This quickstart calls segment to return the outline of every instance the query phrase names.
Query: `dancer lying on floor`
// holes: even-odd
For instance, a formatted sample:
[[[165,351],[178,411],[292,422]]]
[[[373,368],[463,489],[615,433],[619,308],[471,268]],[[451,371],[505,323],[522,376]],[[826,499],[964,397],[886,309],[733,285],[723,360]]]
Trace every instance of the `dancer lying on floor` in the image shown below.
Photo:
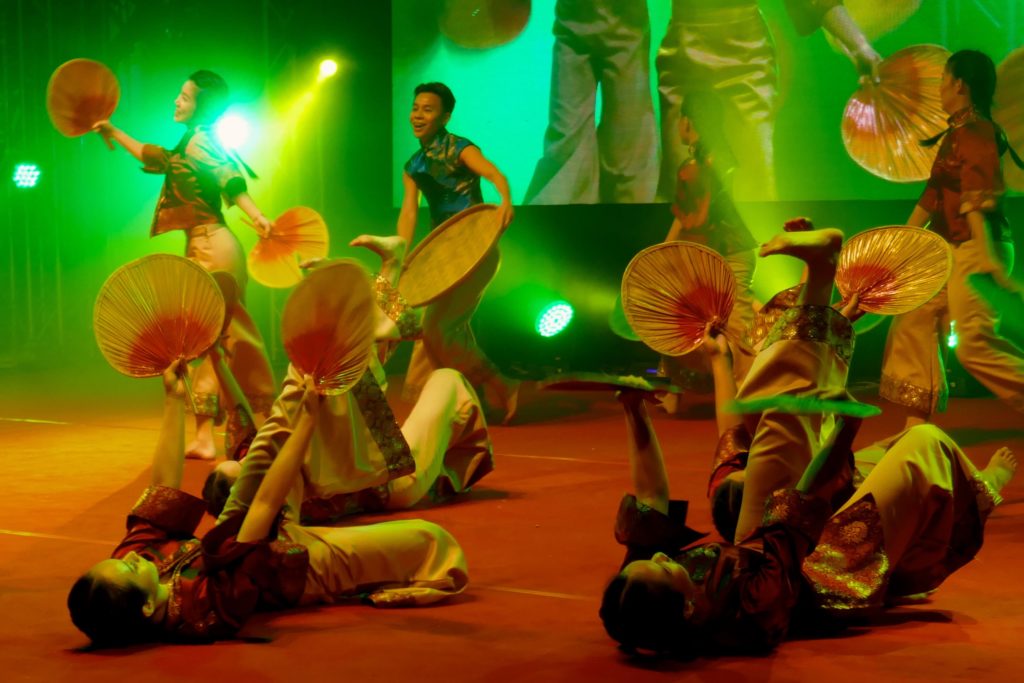
[[[817,445],[802,474],[763,497],[761,524],[742,536],[742,544],[712,543],[683,548],[701,536],[685,526],[685,503],[671,501],[659,444],[643,403],[650,396],[628,390],[621,395],[630,435],[630,455],[636,495],[624,497],[616,522],[616,539],[629,548],[621,571],[606,588],[600,612],[606,631],[626,648],[678,653],[765,652],[784,639],[799,602],[834,615],[879,608],[890,598],[932,591],[952,572],[970,560],[981,546],[984,521],[1016,468],[1016,458],[1005,448],[997,452],[983,472],[977,471],[952,440],[934,426],[918,426],[899,436],[864,482],[833,513],[831,504],[851,489],[850,448],[859,423],[853,418],[840,419],[830,439]],[[844,316],[827,305],[841,236],[837,231],[816,231],[779,236],[763,247],[761,254],[787,253],[806,260],[809,270],[803,303],[787,311],[765,343],[740,394],[754,381],[764,393],[836,396],[843,387],[827,384],[835,356],[848,356],[853,330]],[[801,461],[813,441],[816,420],[771,410],[757,416],[749,464],[764,456],[781,472]],[[743,503],[762,484],[748,464]]]
[[[345,598],[360,598],[376,606],[402,606],[432,603],[462,591],[468,581],[463,553],[455,539],[440,526],[421,520],[405,520],[348,528],[301,527],[288,514],[302,495],[299,471],[314,431],[321,400],[307,377],[290,434],[271,465],[251,487],[236,487],[218,524],[200,540],[192,536],[206,508],[202,500],[180,490],[184,448],[184,391],[180,365],[176,364],[164,376],[166,396],[163,418],[153,462],[152,481],[128,515],[126,535],[109,558],[96,564],[76,581],[67,598],[72,621],[97,646],[113,646],[153,640],[213,640],[233,637],[256,610],[329,603]],[[251,493],[251,499],[235,499]]]
[[[367,247],[382,257],[381,271],[374,284],[380,320],[376,326],[377,351],[370,354],[370,369],[360,383],[345,395],[323,397],[316,415],[316,427],[302,471],[306,498],[302,502],[300,518],[303,524],[331,524],[348,514],[409,508],[425,500],[435,503],[467,490],[493,469],[493,451],[480,402],[470,383],[454,369],[433,370],[410,414],[400,428],[385,398],[386,380],[382,365],[393,350],[395,340],[419,337],[419,319],[395,287],[405,250],[405,241],[399,236],[383,237],[364,235],[353,240],[352,245]],[[303,379],[294,366],[289,366],[283,389],[241,463],[233,461],[222,463],[209,475],[202,494],[211,515],[220,516],[233,484],[253,490],[290,434],[291,425],[300,409],[304,390]],[[394,470],[415,461],[415,472],[388,480]],[[252,499],[251,493],[236,492],[236,502]]]

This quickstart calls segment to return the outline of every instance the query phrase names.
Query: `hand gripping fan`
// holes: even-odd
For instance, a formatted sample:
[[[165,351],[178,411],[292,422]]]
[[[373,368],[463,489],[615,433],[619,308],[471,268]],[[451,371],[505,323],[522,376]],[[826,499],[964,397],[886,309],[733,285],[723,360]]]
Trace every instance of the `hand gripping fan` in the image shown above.
[[[90,133],[96,123],[110,118],[117,107],[120,94],[119,84],[113,73],[102,63],[87,59],[74,59],[63,64],[54,71],[47,86],[46,107],[52,123],[60,133],[71,138]]]
[[[630,326],[646,345],[658,352],[670,356],[682,356],[700,347],[703,341],[708,324],[714,332],[723,332],[733,307],[736,285],[734,275],[725,260],[712,250],[695,243],[676,241],[654,245],[639,252],[628,265],[623,277],[621,292],[624,312]]]
[[[373,343],[374,301],[368,274],[356,261],[339,260],[315,269],[294,289],[285,305],[282,324],[283,343],[289,359],[300,373],[312,376],[320,395],[338,395],[347,391],[360,380],[368,365],[370,349]]]
[[[326,224],[320,215],[312,209],[304,207],[296,207],[286,211],[274,221],[272,231],[268,237],[261,237],[248,255],[248,270],[256,281],[268,287],[279,288],[292,287],[303,279],[298,263],[310,259],[327,257],[329,247],[329,234]]]
[[[841,127],[843,142],[850,157],[867,171],[884,179],[899,182],[912,182],[928,179],[938,146],[924,147],[919,142],[933,136],[945,129],[947,116],[942,108],[939,89],[945,64],[950,54],[945,48],[931,45],[917,45],[898,51],[882,62],[879,68],[880,83],[864,82],[849,100],[844,112]]]
[[[887,315],[897,315],[911,311],[926,303],[942,290],[951,274],[953,255],[948,243],[939,235],[919,228],[899,226],[891,226],[864,231],[847,240],[841,251],[835,277],[835,282],[843,301],[848,302],[854,293],[859,294],[859,308],[868,313]]]

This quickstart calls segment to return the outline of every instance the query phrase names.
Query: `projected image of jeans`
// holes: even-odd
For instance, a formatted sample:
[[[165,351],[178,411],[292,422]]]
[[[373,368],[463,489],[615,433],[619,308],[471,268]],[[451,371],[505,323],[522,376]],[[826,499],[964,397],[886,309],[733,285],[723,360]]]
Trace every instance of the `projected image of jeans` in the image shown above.
[[[529,204],[612,203],[653,202],[657,181],[657,144],[650,81],[650,25],[646,3],[633,0],[559,0],[555,6],[554,45],[548,127],[545,134],[543,156],[536,166],[524,200]],[[597,116],[597,92],[601,93],[600,122]]]

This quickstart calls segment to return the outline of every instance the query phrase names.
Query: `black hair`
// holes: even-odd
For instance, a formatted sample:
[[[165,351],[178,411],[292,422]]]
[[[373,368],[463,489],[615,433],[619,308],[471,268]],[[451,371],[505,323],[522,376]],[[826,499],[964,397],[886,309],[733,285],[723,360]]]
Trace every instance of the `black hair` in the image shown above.
[[[1011,147],[1004,131],[993,119],[992,112],[997,81],[997,72],[993,60],[986,54],[979,50],[959,50],[948,58],[945,69],[952,77],[960,80],[967,85],[970,91],[971,104],[976,112],[993,123],[995,127],[998,152],[999,156],[1008,151],[1013,161],[1019,168],[1024,169],[1024,162],[1015,150]],[[943,131],[937,135],[920,142],[921,146],[930,147],[938,143],[947,131]]]
[[[716,487],[711,496],[711,510],[713,523],[716,529],[726,542],[732,543],[735,535],[742,501],[743,489],[743,483],[729,479],[725,479]]]
[[[620,643],[624,650],[633,651],[638,649],[651,651],[657,654],[678,654],[692,649],[696,634],[695,626],[690,624],[686,616],[686,596],[666,583],[638,580],[620,573],[611,579],[603,594],[599,614],[608,635]]]
[[[969,88],[972,104],[977,112],[986,118],[992,119],[991,113],[996,87],[996,68],[992,59],[984,53],[976,50],[960,50],[949,57],[946,63],[946,69],[954,78],[962,80]]]
[[[193,116],[196,123],[205,124],[212,123],[225,112],[229,104],[230,91],[226,82],[220,75],[208,70],[200,70],[190,74],[189,79],[197,86],[196,108]]]
[[[441,101],[443,112],[451,114],[456,106],[456,99],[449,87],[440,82],[428,82],[417,85],[414,91],[414,97],[422,93],[432,93],[438,96]]]
[[[206,504],[207,512],[216,518],[221,514],[228,499],[233,482],[216,468],[209,473],[204,483],[202,491],[202,497]]]
[[[134,585],[121,586],[103,580],[88,572],[78,579],[69,592],[67,603],[72,621],[76,627],[88,636],[93,645],[101,647],[122,646],[153,640],[158,630],[142,611],[148,597],[144,590]]]

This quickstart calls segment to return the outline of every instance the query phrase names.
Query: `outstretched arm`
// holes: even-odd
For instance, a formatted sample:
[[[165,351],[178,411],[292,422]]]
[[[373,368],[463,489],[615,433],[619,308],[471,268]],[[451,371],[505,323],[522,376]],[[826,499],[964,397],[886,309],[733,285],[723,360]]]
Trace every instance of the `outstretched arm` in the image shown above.
[[[321,400],[309,376],[305,377],[305,391],[291,433],[261,482],[237,535],[238,542],[255,542],[265,539],[285,502],[287,496],[299,474],[315,428],[315,415]]]
[[[486,179],[493,184],[501,197],[502,227],[506,226],[512,221],[514,214],[510,193],[510,188],[507,180],[494,164],[485,158],[478,147],[471,145],[463,150],[460,156],[461,160],[470,171]]]
[[[116,142],[126,150],[139,161],[145,163],[143,156],[143,144],[112,124],[109,120],[103,120],[98,122],[93,126],[93,130],[100,134],[110,146],[111,141]]]
[[[188,366],[179,360],[172,364],[163,374],[163,382],[165,393],[163,417],[153,459],[151,485],[162,486],[173,488],[180,488],[183,475],[184,449],[184,402],[185,398],[184,375]]]
[[[879,77],[878,71],[882,58],[874,49],[861,29],[850,15],[845,6],[840,4],[826,12],[822,21],[822,25],[844,48],[860,74],[877,82]]]
[[[633,390],[623,390],[618,397],[623,406],[625,414],[629,441],[629,457],[636,498],[640,502],[663,514],[668,514],[669,502],[669,487],[660,445],[645,406],[645,401],[650,400],[650,393]]]
[[[403,172],[402,180],[404,194],[397,225],[397,234],[404,240],[407,245],[412,244],[416,225],[419,205],[419,191],[413,178],[407,173]]]
[[[249,192],[241,192],[232,198],[235,204],[248,216],[252,223],[254,229],[260,236],[265,238],[269,237],[272,229],[272,223],[262,212],[248,193]]]

